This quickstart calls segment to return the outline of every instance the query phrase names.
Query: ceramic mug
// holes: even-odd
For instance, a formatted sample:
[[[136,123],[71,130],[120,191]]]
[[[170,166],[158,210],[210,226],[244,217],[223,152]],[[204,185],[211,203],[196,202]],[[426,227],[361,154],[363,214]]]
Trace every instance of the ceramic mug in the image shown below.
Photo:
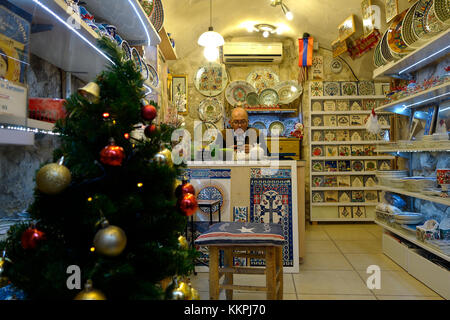
[[[450,169],[438,169],[436,170],[436,174],[437,180],[439,185],[446,185],[450,184]]]

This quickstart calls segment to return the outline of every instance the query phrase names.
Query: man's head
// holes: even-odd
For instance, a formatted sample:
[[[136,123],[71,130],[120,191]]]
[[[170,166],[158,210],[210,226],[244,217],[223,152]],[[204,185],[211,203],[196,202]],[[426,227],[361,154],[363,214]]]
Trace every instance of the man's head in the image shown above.
[[[245,109],[241,107],[237,107],[232,110],[230,124],[234,131],[235,130],[241,129],[245,132],[247,130],[248,126],[248,115]]]

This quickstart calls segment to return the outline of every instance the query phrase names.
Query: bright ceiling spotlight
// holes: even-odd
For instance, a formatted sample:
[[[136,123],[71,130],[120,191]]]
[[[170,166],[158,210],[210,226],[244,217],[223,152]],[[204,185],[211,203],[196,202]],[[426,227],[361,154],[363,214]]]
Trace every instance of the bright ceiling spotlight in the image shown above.
[[[269,24],[256,24],[253,29],[254,29],[255,32],[262,32],[263,37],[267,38],[271,34],[278,33],[276,34],[281,34],[277,27],[274,26]]]
[[[263,37],[267,38],[269,36],[269,32],[268,31],[264,31],[263,33]]]
[[[281,8],[287,19],[287,20],[291,20],[293,19],[293,15],[291,11],[289,9],[283,2],[283,0],[271,0],[271,6],[275,7],[279,5],[281,6]]]
[[[201,46],[208,47],[216,47],[223,46],[224,44],[224,38],[218,33],[214,31],[213,32],[212,19],[212,0],[210,0],[210,27],[209,27],[207,32],[205,32],[200,36],[198,40],[198,44]]]

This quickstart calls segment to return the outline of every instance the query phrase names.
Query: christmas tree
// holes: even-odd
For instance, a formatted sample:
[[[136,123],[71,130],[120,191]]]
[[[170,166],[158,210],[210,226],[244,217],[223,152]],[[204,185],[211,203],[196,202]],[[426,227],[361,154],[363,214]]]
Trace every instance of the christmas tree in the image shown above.
[[[145,101],[144,81],[133,62],[126,59],[120,48],[112,40],[101,38],[98,45],[114,62],[92,82],[68,98],[65,105],[68,117],[55,123],[55,131],[61,133],[61,146],[53,152],[54,163],[43,165],[37,173],[34,203],[28,209],[34,224],[17,224],[9,230],[7,240],[0,244],[10,262],[4,263],[3,276],[8,277],[12,284],[25,292],[28,299],[102,299],[160,299],[181,296],[173,294],[179,286],[170,285],[166,291],[161,284],[163,279],[189,275],[193,270],[196,251],[188,248],[186,240],[182,235],[187,223],[187,216],[192,214],[196,207],[196,201],[189,186],[178,187],[178,197],[175,196],[176,178],[180,175],[182,167],[173,164],[170,151],[171,147],[170,140],[174,127],[166,124],[150,124],[157,114],[157,103]],[[77,266],[81,272],[81,290],[87,284],[83,291],[68,288],[69,266]],[[147,123],[144,137],[133,138],[133,131],[138,123]],[[182,283],[182,289],[186,289],[186,283]]]

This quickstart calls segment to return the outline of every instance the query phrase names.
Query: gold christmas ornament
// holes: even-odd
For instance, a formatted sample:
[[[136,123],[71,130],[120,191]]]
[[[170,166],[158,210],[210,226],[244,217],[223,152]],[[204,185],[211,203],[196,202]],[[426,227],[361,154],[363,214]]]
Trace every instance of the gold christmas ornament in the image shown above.
[[[166,157],[166,161],[167,165],[171,166],[169,167],[173,166],[172,156],[172,152],[168,149],[166,148],[164,149],[157,154],[161,154],[165,156]]]
[[[178,238],[179,244],[180,247],[184,249],[187,249],[189,245],[188,244],[187,240],[184,236],[180,235]]]
[[[174,300],[185,300],[185,296],[184,293],[177,289],[177,290],[172,291],[172,294],[171,299]]]
[[[93,288],[92,282],[91,280],[87,280],[83,290],[77,294],[74,300],[107,300],[105,296],[102,292],[98,290]]]
[[[100,93],[100,88],[97,83],[93,82],[89,82],[88,84],[83,87],[78,89],[78,93],[84,97],[89,101],[92,103],[96,103],[99,101]]]
[[[42,192],[46,194],[53,195],[58,194],[68,187],[71,181],[71,174],[69,169],[63,165],[62,165],[64,158],[63,156],[58,163],[54,163],[48,164],[42,167],[38,172],[36,176],[36,184],[38,189]]]
[[[200,296],[198,292],[195,288],[191,288],[191,300],[200,300]]]
[[[180,282],[179,287],[176,289],[182,292],[184,294],[185,300],[190,300],[191,298],[191,288],[184,282]]]
[[[94,238],[94,244],[95,250],[104,255],[109,256],[116,256],[120,254],[126,248],[127,238],[124,231],[119,227],[115,226],[111,226],[107,220],[102,221],[102,228],[96,234]]]

